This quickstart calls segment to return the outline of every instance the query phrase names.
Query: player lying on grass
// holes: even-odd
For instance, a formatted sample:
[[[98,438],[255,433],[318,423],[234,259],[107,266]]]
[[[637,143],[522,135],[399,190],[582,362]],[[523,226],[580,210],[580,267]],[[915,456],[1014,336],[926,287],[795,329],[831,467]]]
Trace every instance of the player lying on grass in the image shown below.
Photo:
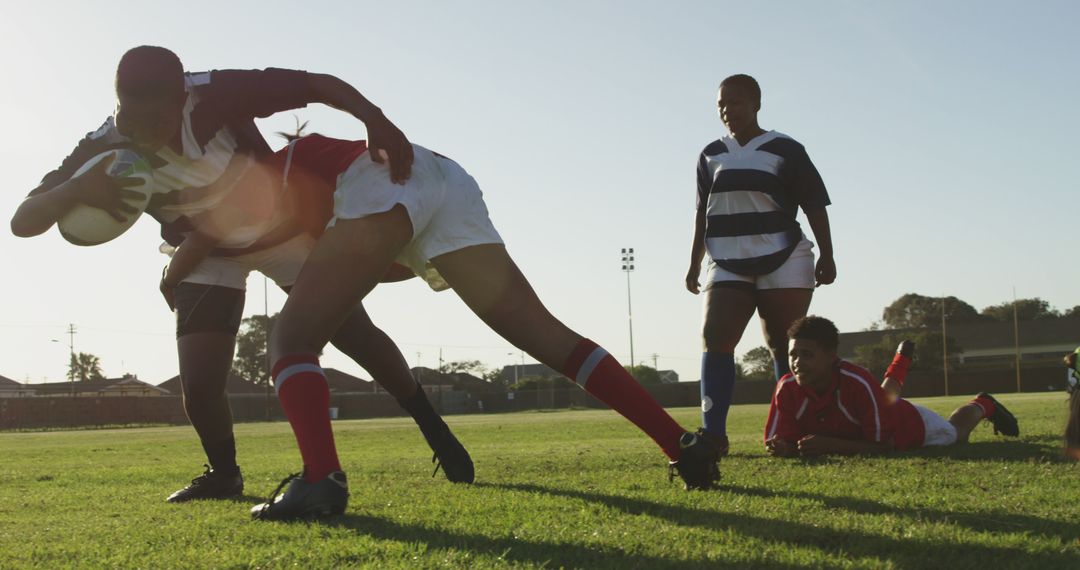
[[[1015,417],[989,394],[981,393],[973,400],[953,411],[948,420],[921,406],[914,405],[900,397],[909,360],[903,343],[882,384],[878,385],[870,371],[837,357],[838,331],[831,321],[816,315],[798,319],[789,329],[791,373],[783,377],[776,387],[765,428],[765,445],[769,454],[782,457],[836,454],[872,454],[928,446],[941,446],[967,442],[970,433],[981,420],[987,419],[994,425],[994,432],[1016,437],[1020,432]]]
[[[226,387],[243,308],[247,275],[259,270],[288,292],[297,275],[326,219],[312,225],[305,204],[281,198],[280,186],[255,183],[248,172],[249,185],[227,195],[189,193],[188,188],[239,177],[256,160],[273,154],[252,119],[319,101],[353,114],[365,122],[369,135],[387,149],[397,177],[407,177],[412,151],[404,136],[379,110],[348,85],[336,77],[291,70],[231,70],[185,74],[177,55],[161,47],[143,46],[127,51],[119,62],[116,78],[118,109],[98,130],[86,136],[57,170],[47,174],[20,206],[11,221],[12,232],[26,238],[44,233],[78,202],[98,207],[120,218],[133,212],[124,202],[126,181],[107,177],[101,166],[73,179],[72,175],[87,159],[111,148],[135,148],[152,159],[156,182],[169,190],[149,210],[160,223],[165,241],[199,260],[193,265],[170,269],[161,282],[162,293],[176,311],[178,356],[185,410],[202,443],[209,465],[206,472],[169,497],[170,502],[238,496],[243,490]],[[429,403],[393,342],[371,322],[361,304],[344,310],[332,343],[364,368],[412,415],[451,481],[473,481],[473,461]],[[225,182],[211,188],[233,189]]]
[[[547,311],[508,253],[491,222],[477,182],[456,162],[414,144],[412,175],[405,185],[393,184],[386,166],[373,161],[365,141],[348,141],[313,135],[295,140],[266,163],[287,178],[290,191],[325,205],[328,227],[305,264],[276,325],[271,346],[275,387],[295,434],[303,462],[303,473],[285,478],[286,492],[251,511],[256,518],[285,520],[343,513],[348,497],[346,478],[340,464],[326,411],[328,392],[318,355],[349,307],[356,306],[397,259],[438,289],[451,288],[493,330],[541,362],[558,370],[639,427],[656,441],[689,488],[709,488],[717,478],[717,452],[711,444],[682,428],[604,349],[565,326]]]
[[[1069,396],[1069,417],[1065,432],[1066,452],[1068,456],[1075,460],[1080,460],[1080,347],[1073,352],[1065,356],[1064,362],[1067,368],[1067,389]]]

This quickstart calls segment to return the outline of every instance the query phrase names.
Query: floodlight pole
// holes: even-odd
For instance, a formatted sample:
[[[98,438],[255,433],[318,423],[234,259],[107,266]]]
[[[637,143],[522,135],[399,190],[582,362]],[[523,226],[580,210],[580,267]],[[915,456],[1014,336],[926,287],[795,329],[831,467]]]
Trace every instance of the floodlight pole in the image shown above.
[[[634,271],[635,267],[634,262],[634,248],[622,248],[622,270],[626,273],[627,281],[628,320],[630,347],[630,358],[631,376],[633,373],[633,368],[635,364],[633,341],[632,312],[630,278],[630,273]]]

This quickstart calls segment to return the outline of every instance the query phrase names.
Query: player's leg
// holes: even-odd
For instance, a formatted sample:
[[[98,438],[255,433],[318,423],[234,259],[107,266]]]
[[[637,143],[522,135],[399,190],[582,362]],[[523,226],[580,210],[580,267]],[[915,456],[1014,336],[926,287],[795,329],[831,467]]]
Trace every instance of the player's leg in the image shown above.
[[[396,398],[400,406],[411,415],[434,454],[432,461],[436,462],[436,473],[440,465],[449,481],[472,483],[474,479],[474,467],[470,456],[429,401],[425,392],[413,377],[403,356],[394,341],[373,323],[361,304],[351,312],[331,339],[332,344],[370,373],[376,381]]]
[[[399,205],[386,212],[357,219],[339,220],[319,239],[307,260],[281,312],[271,339],[272,373],[279,399],[296,438],[304,464],[304,477],[292,480],[282,498],[255,507],[252,511],[254,517],[262,519],[290,519],[341,513],[347,504],[347,484],[338,459],[328,413],[329,391],[317,355],[368,292],[374,288],[397,254],[412,236],[412,226],[405,208]]]
[[[790,372],[788,361],[788,349],[789,345],[787,331],[796,319],[806,316],[812,298],[813,290],[802,288],[779,288],[775,289],[758,289],[758,308],[764,339],[773,357],[775,374],[777,379]]]
[[[781,266],[769,274],[756,278],[758,296],[757,303],[763,333],[766,344],[773,357],[775,376],[777,380],[789,372],[787,331],[795,320],[806,316],[815,286],[815,266],[812,243],[804,238]]]
[[[243,492],[243,480],[236,462],[236,450],[231,411],[226,390],[226,383],[232,363],[236,334],[243,308],[244,291],[232,288],[186,283],[180,283],[176,290],[178,356],[185,411],[199,437],[210,467],[187,486],[168,496],[168,502],[181,502],[197,499],[223,498],[237,496]]]
[[[974,399],[953,411],[948,421],[957,428],[957,443],[967,443],[970,434],[982,419],[986,419],[992,423],[995,433],[1001,433],[1011,436],[1019,435],[1018,423],[1012,413],[988,393],[982,392]]]
[[[729,449],[726,422],[733,395],[736,378],[736,369],[734,351],[755,309],[757,299],[753,283],[741,281],[721,281],[708,284],[705,293],[703,323],[702,328],[703,350],[701,364],[701,393],[703,429],[722,455],[726,455]]]
[[[901,397],[904,384],[911,365],[915,349],[915,342],[905,339],[899,344],[895,355],[885,372],[881,386],[890,400],[890,402],[894,402]]]
[[[618,362],[602,348],[567,327],[546,309],[526,279],[500,243],[467,247],[431,258],[431,262],[471,310],[501,336],[539,361],[561,372],[595,397],[631,421],[651,437],[677,466],[690,487],[709,487],[715,473],[715,452],[708,453],[709,446],[684,430]]]

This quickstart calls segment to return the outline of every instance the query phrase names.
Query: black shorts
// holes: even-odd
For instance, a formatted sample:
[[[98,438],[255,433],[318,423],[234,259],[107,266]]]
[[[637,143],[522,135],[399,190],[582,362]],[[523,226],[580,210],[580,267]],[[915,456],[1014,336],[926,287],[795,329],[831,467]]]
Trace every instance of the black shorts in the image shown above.
[[[221,332],[236,336],[241,322],[245,299],[245,291],[227,287],[189,283],[185,282],[176,287],[175,294],[175,302],[177,322],[176,331],[177,338],[190,334],[208,332]]]

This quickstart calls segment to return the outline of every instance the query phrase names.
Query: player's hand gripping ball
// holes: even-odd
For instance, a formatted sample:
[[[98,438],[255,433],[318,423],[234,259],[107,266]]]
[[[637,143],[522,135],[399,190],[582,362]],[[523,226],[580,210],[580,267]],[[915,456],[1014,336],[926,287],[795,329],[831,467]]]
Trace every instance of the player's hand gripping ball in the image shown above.
[[[131,227],[148,205],[150,197],[157,190],[150,164],[137,152],[127,149],[117,149],[104,152],[92,158],[76,171],[72,179],[79,187],[80,203],[58,220],[58,227],[62,236],[71,243],[84,246],[97,245],[114,239]]]

